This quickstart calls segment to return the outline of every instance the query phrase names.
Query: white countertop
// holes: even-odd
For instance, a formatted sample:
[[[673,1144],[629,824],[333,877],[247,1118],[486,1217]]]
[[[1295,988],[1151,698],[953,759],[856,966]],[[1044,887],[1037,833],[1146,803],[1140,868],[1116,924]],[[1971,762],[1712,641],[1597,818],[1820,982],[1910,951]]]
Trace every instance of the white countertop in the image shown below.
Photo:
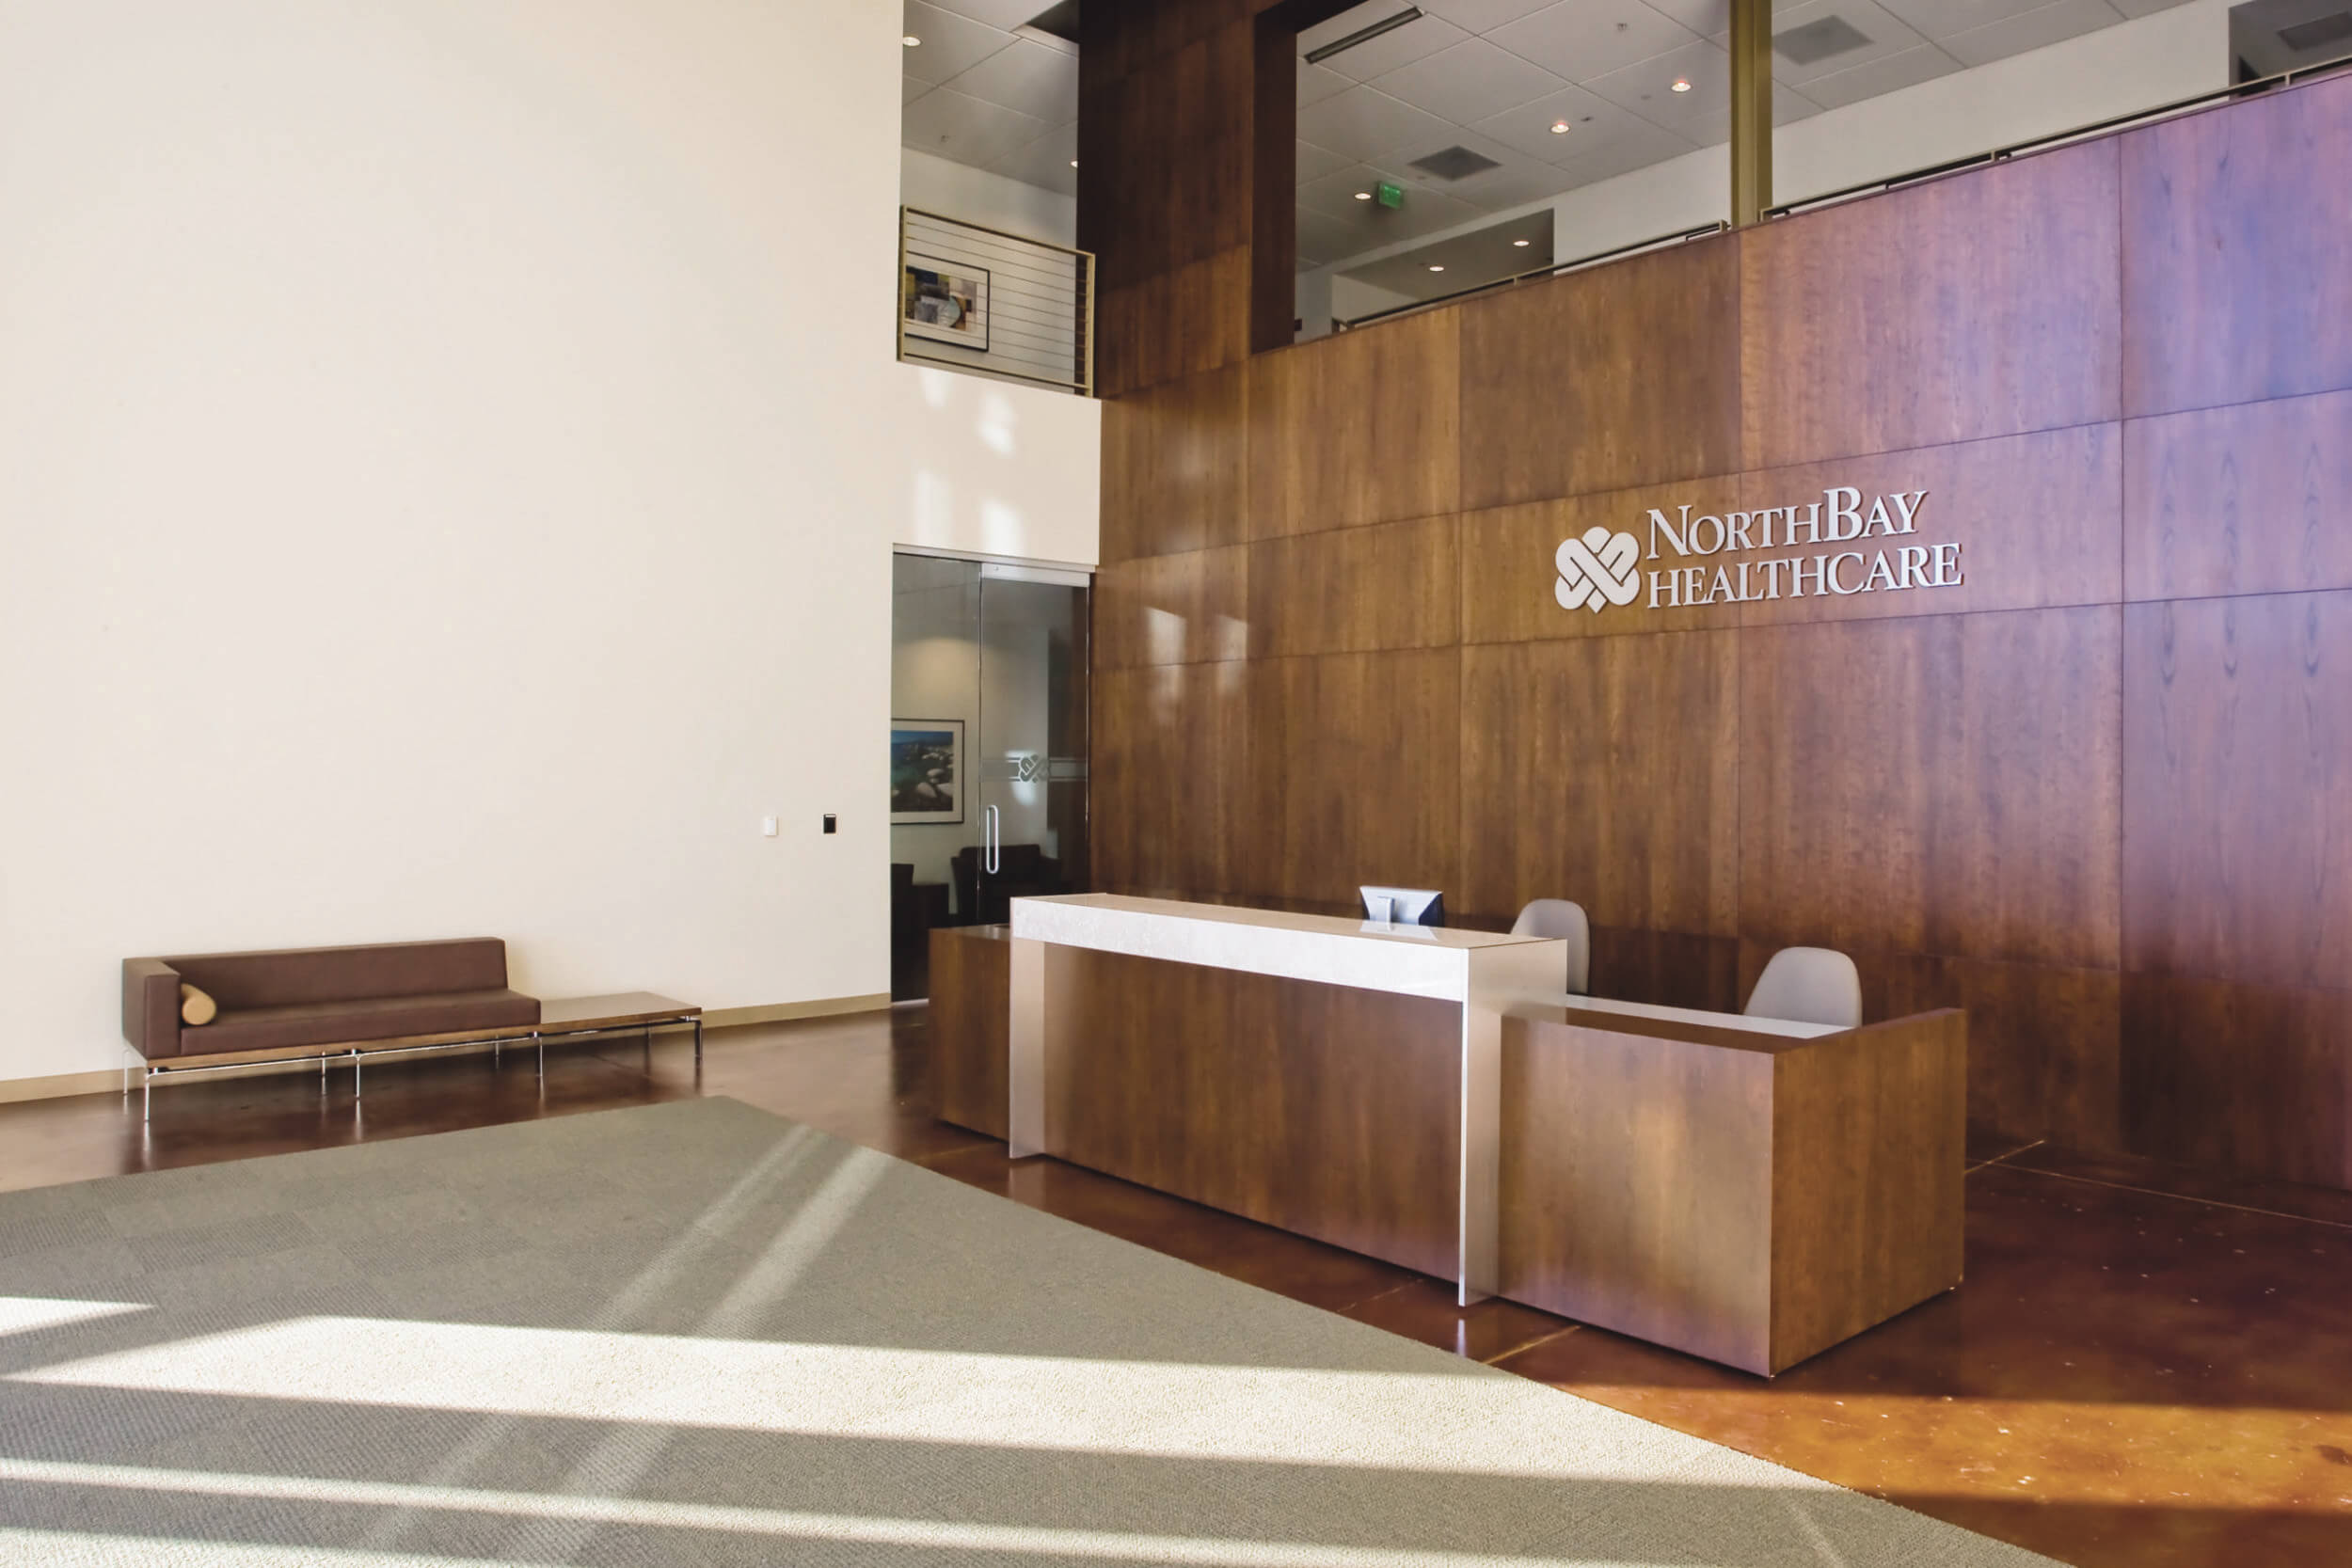
[[[1565,945],[1556,940],[1454,928],[1396,926],[1356,919],[1099,894],[1016,898],[1010,902],[1013,938],[1322,983],[1460,1001],[1468,996],[1473,957],[1509,957],[1546,967],[1542,947],[1558,949],[1558,974],[1565,975]]]
[[[1542,1006],[1606,1012],[1796,1038],[1811,1038],[1844,1032],[1838,1025],[1773,1019],[1602,998],[1565,992],[1540,999]]]

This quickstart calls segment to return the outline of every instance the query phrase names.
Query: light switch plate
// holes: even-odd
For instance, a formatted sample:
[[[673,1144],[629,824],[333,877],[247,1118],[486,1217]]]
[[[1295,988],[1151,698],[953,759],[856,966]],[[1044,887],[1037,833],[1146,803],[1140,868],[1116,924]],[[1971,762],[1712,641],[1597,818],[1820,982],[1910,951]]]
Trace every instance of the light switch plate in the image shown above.
[[[773,837],[778,835],[779,830],[778,820],[774,816],[762,816],[760,830],[763,836]]]

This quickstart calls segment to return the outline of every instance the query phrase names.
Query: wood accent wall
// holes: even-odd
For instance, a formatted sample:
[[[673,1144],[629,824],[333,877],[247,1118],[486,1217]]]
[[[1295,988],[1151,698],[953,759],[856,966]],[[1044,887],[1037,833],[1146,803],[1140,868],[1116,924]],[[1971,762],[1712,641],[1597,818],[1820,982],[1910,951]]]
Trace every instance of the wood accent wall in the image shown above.
[[[1360,880],[1442,887],[1464,914],[1501,921],[1539,895],[1578,898],[1593,918],[1595,990],[1624,997],[1736,1008],[1772,950],[1804,942],[1854,954],[1872,1020],[1948,1005],[1969,1010],[1971,1120],[1987,1130],[2352,1187],[2352,81],[2334,78],[1275,353],[1236,356],[1106,405],[1093,792],[1098,887],[1202,897],[1343,904]],[[1934,537],[1964,539],[1965,587],[1693,609],[1563,610],[1552,598],[1556,545],[1597,522],[1637,531],[1647,506],[1781,501],[1833,485],[1929,491]]]
[[[1349,7],[1356,0],[1108,0],[1081,11],[1078,243],[1098,255],[1096,384],[1108,397],[1244,361],[1253,349],[1289,343],[1295,333],[1296,40],[1298,32]]]

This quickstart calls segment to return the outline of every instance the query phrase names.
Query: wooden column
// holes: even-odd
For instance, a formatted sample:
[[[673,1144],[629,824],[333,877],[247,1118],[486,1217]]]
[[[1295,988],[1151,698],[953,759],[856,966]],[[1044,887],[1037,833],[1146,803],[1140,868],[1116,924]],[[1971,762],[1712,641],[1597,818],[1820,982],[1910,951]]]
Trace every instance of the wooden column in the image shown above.
[[[1756,224],[1772,202],[1772,0],[1731,0],[1731,99],[1732,221],[1736,227]]]
[[[1108,398],[1238,363],[1251,353],[1290,343],[1295,311],[1296,36],[1344,7],[1345,0],[1107,0],[1082,12],[1079,244],[1098,256],[1097,388]]]

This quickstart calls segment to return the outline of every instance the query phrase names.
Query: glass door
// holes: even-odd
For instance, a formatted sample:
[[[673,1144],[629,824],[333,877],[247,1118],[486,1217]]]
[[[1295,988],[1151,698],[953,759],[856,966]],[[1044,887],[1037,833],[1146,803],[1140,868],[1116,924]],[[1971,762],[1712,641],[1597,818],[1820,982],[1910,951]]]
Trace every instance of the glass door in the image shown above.
[[[895,557],[891,738],[892,993],[895,1001],[927,996],[930,931],[940,926],[1002,923],[1013,896],[1087,890],[1089,884],[1087,792],[1089,577],[1085,573],[900,554]]]
[[[892,703],[890,727],[892,999],[908,1000],[928,996],[930,931],[934,927],[977,922],[973,905],[984,821],[975,784],[980,721],[980,578],[977,562],[908,555],[894,556]]]
[[[1086,891],[1089,885],[1088,797],[1090,578],[1085,572],[991,563],[980,567],[981,682],[978,787],[982,839],[974,903],[982,923],[1002,923],[1014,897]]]

